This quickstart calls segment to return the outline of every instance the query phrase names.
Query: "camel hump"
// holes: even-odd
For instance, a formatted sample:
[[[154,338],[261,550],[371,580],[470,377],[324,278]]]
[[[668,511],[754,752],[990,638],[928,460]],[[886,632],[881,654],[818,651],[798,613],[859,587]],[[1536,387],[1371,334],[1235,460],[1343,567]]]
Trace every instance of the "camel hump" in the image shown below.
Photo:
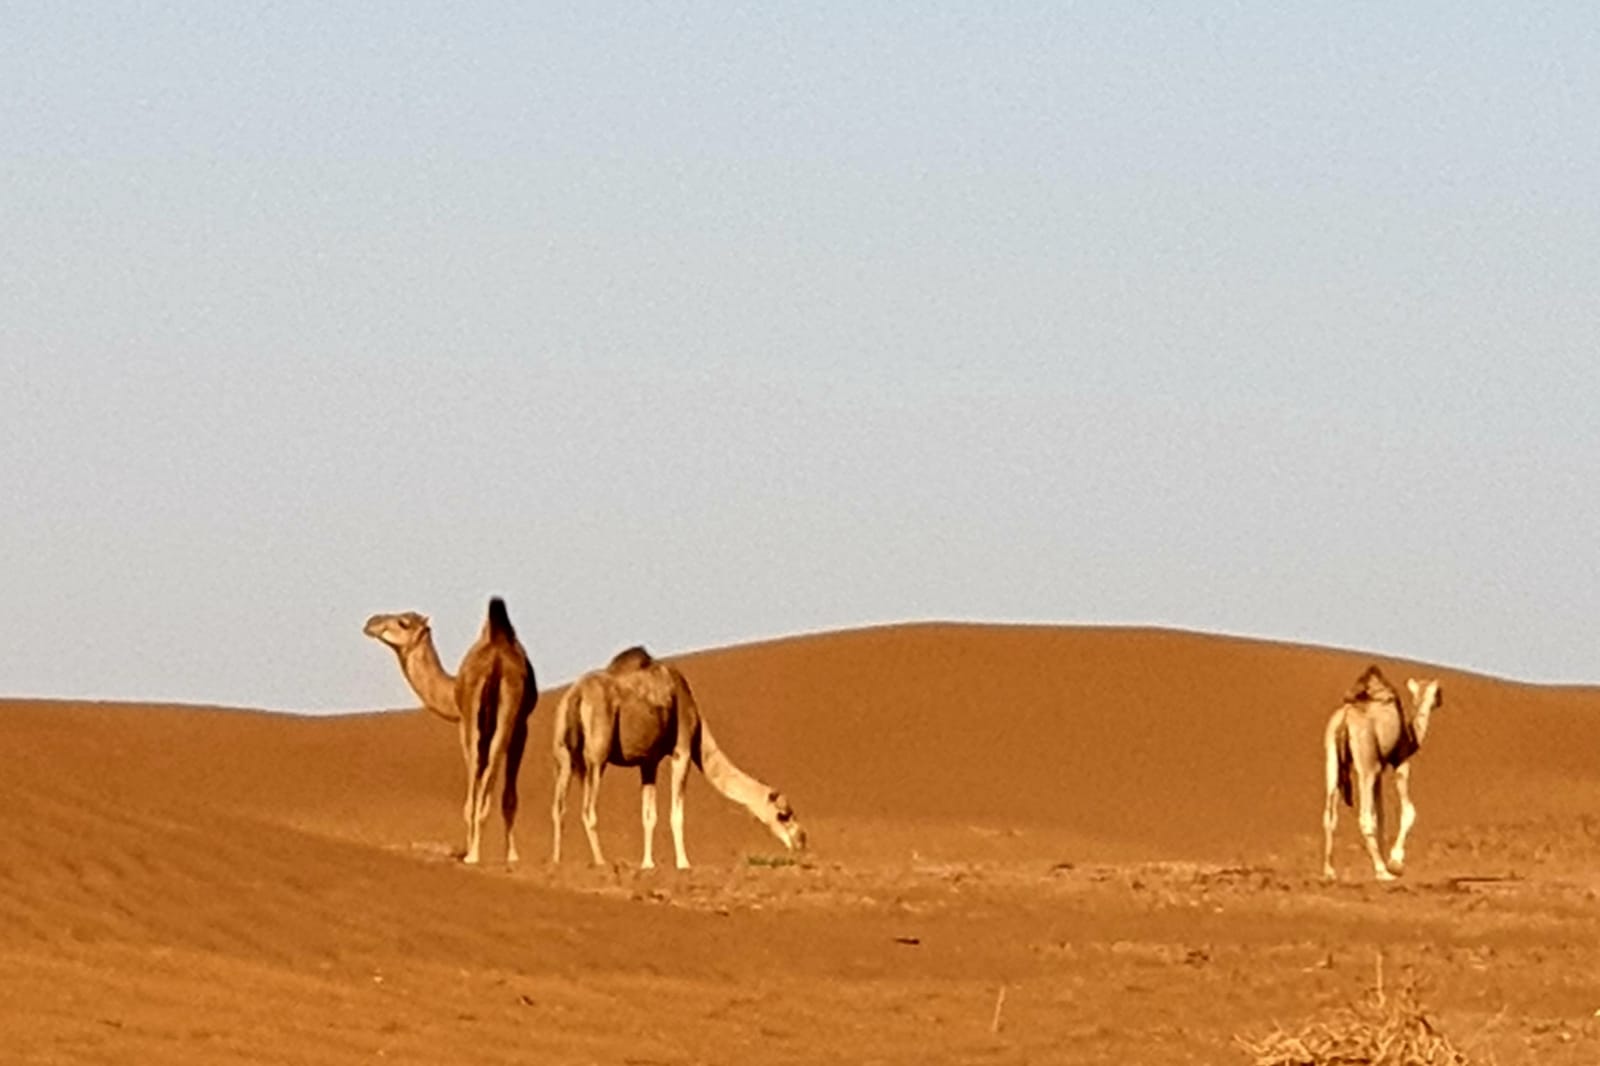
[[[516,640],[516,634],[509,617],[505,602],[497,595],[489,600],[487,619],[487,631],[491,639],[508,643]]]
[[[648,651],[641,645],[636,645],[619,652],[612,658],[607,667],[608,672],[614,673],[645,669],[653,665],[655,661]]]
[[[1397,702],[1397,694],[1376,665],[1370,665],[1357,680],[1346,695],[1346,702]]]

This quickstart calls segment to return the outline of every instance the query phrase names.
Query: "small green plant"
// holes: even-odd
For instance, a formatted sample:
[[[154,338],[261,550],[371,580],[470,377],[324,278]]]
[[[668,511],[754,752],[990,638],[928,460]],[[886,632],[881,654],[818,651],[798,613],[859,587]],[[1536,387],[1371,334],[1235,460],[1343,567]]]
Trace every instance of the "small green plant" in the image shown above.
[[[748,866],[762,868],[776,868],[794,866],[798,865],[798,860],[791,856],[785,855],[759,855],[753,854],[747,856],[746,861]]]

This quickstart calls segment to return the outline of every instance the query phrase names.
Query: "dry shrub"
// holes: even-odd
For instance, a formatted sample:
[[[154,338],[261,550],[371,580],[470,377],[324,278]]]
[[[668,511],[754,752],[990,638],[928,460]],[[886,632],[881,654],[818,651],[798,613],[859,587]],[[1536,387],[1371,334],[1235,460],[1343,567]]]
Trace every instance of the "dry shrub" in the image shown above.
[[[1331,1017],[1310,1023],[1295,1033],[1278,1027],[1258,1041],[1236,1034],[1235,1041],[1257,1066],[1470,1066],[1469,1058],[1441,1033],[1420,1003],[1415,981],[1409,974],[1393,994],[1384,993],[1380,955],[1377,986],[1357,1004],[1337,1010]]]

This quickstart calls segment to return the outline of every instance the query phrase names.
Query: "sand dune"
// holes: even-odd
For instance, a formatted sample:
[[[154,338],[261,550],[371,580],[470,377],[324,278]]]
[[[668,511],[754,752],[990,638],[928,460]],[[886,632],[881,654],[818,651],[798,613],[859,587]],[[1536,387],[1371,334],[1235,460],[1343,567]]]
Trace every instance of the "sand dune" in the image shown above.
[[[788,864],[759,825],[694,780],[687,821],[693,871],[638,873],[637,778],[620,770],[607,777],[601,829],[620,868],[547,867],[550,692],[540,702],[523,776],[522,869],[458,866],[460,771],[452,727],[417,711],[309,718],[234,710],[0,700],[0,954],[0,1041],[15,1062],[656,1061],[1031,1061],[1225,1061],[1228,1029],[1353,984],[1354,972],[1299,970],[1301,959],[1369,949],[1389,931],[1413,954],[1496,951],[1508,964],[1474,986],[1453,961],[1450,1010],[1513,1019],[1483,1038],[1532,1048],[1543,1014],[1575,1019],[1547,1057],[1596,1047],[1578,1020],[1600,997],[1561,978],[1600,959],[1600,928],[1583,910],[1600,803],[1600,689],[1534,687],[1354,653],[1154,630],[917,625],[813,636],[695,654],[678,659],[730,756],[792,797],[816,844],[805,864]],[[1420,820],[1408,888],[1322,887],[1310,879],[1318,862],[1322,721],[1367,661],[1392,674],[1442,676],[1447,701],[1415,771]],[[1457,912],[1451,879],[1505,874],[1529,887]],[[374,654],[374,702],[399,700],[399,676]],[[1361,872],[1353,828],[1344,825],[1339,857],[1353,880]],[[1009,981],[1008,1022],[993,1032],[995,990]],[[1265,976],[1249,960],[1282,953],[1285,973]]]

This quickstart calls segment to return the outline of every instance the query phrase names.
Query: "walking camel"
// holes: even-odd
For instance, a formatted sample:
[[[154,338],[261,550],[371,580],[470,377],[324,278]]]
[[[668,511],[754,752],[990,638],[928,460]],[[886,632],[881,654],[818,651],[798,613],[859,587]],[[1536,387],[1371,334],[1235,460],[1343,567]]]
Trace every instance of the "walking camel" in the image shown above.
[[[538,697],[533,671],[511,624],[502,599],[492,598],[480,637],[466,653],[456,678],[445,672],[434,647],[428,617],[414,612],[372,616],[363,628],[365,633],[394,649],[404,676],[427,710],[441,718],[457,722],[468,787],[462,814],[468,831],[463,861],[475,865],[480,859],[482,825],[487,817],[496,780],[504,774],[501,808],[505,827],[507,863],[519,861],[513,833],[518,804],[517,777],[526,742],[527,723]]]
[[[1408,715],[1399,697],[1376,666],[1369,666],[1346,695],[1343,703],[1330,717],[1325,732],[1326,794],[1324,816],[1324,878],[1335,880],[1332,852],[1340,798],[1348,806],[1355,806],[1352,789],[1359,794],[1358,824],[1378,881],[1391,881],[1404,870],[1406,840],[1417,815],[1409,792],[1410,761],[1426,738],[1432,713],[1443,705],[1443,694],[1438,680],[1407,680],[1415,710]],[[1386,862],[1381,851],[1382,821],[1381,777],[1390,768],[1393,772],[1400,809],[1400,826]]]
[[[607,765],[639,767],[643,837],[642,869],[653,868],[653,835],[656,822],[656,780],[661,763],[671,760],[670,820],[677,868],[689,867],[684,841],[684,793],[691,762],[725,796],[749,810],[787,849],[804,849],[807,838],[785,796],[737,768],[719,748],[681,671],[655,659],[642,647],[632,647],[616,655],[606,668],[585,674],[572,683],[556,707],[553,742],[556,770],[552,810],[553,832],[552,862],[560,862],[563,816],[573,774],[583,781],[581,816],[595,865],[605,863],[597,831],[597,805],[601,779]]]

